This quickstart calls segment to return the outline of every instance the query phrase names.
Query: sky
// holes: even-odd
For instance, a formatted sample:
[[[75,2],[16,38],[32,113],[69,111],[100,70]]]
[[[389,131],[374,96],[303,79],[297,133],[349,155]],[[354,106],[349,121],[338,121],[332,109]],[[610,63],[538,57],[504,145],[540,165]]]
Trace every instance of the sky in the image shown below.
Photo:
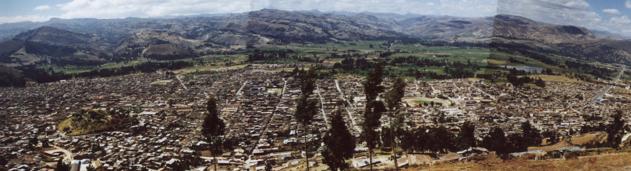
[[[45,21],[51,18],[112,18],[181,16],[202,14],[238,13],[268,8],[286,10],[317,10],[327,12],[337,11],[346,12],[372,12],[431,15],[446,15],[464,17],[485,17],[500,14],[507,14],[518,15],[540,21],[556,24],[574,25],[631,36],[631,0],[0,0],[0,23],[6,23],[26,21]]]
[[[596,30],[606,31],[623,35],[631,36],[631,0],[498,0],[497,12],[501,14],[507,14],[523,16],[537,21],[541,21],[554,24],[573,25],[585,27]]]

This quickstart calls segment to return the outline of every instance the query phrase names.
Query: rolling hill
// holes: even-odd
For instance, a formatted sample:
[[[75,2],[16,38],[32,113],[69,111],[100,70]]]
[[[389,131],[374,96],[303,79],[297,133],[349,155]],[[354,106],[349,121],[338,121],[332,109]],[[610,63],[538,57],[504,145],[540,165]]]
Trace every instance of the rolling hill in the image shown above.
[[[408,42],[442,42],[448,44],[465,43],[480,46],[489,46],[497,50],[513,53],[519,53],[546,62],[548,56],[555,55],[590,61],[631,64],[631,41],[609,38],[613,35],[574,26],[567,26],[544,23],[517,16],[503,15],[481,18],[468,18],[444,16],[421,16],[371,13],[326,13],[310,11],[287,11],[267,9],[244,13],[207,16],[196,16],[173,18],[159,18],[93,19],[55,19],[40,23],[17,23],[0,25],[0,44],[0,63],[10,66],[49,64],[60,65],[95,65],[107,62],[133,60],[141,57],[162,60],[169,60],[193,57],[220,51],[228,51],[270,44],[303,43],[320,43],[344,41],[383,40],[396,40]]]

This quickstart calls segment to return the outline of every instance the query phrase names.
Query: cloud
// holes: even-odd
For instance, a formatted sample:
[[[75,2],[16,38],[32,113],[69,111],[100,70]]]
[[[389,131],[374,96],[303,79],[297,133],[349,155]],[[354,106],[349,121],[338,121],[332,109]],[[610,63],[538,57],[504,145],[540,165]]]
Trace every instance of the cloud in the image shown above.
[[[39,5],[41,6],[37,6],[33,9],[36,11],[44,11],[49,10],[52,8],[48,5]]]
[[[289,10],[309,10],[332,11],[363,12],[395,13],[402,14],[444,15],[467,17],[479,17],[495,15],[497,10],[497,0],[426,0],[422,1],[416,0],[310,0],[267,0],[266,7],[271,8]]]
[[[627,0],[625,3],[625,6],[630,9],[631,9],[631,0]]]
[[[610,15],[619,15],[621,14],[619,10],[615,9],[603,9],[603,13]]]
[[[608,9],[602,11],[609,16],[602,16],[594,10],[586,0],[521,0],[517,1],[513,0],[498,0],[498,13],[523,16],[529,18],[539,21],[556,24],[567,25],[574,25],[597,30],[607,31],[620,34],[630,34],[625,30],[631,30],[631,24],[628,23],[629,17],[622,15],[620,11],[613,9]]]
[[[58,5],[62,13],[59,17],[66,18],[114,18],[137,17],[151,17],[170,16],[215,13],[221,13],[244,12],[252,9],[250,1],[240,0],[242,1],[222,0],[207,1],[197,0],[136,0],[132,1],[124,0],[110,0],[106,1],[96,0],[72,0],[72,1]]]
[[[287,10],[316,10],[325,11],[372,12],[397,13],[404,14],[408,13],[432,15],[448,15],[468,17],[473,17],[490,16],[496,14],[496,4],[497,0],[427,0],[423,1],[415,0],[214,0],[210,1],[200,0],[136,0],[132,1],[124,0],[110,0],[106,1],[98,0],[72,0],[72,1],[58,5],[62,12],[60,17],[65,18],[109,18],[142,17],[176,16],[185,15],[220,13],[237,13],[268,8]]]
[[[498,13],[523,16],[539,21],[557,24],[576,25],[583,26],[592,25],[603,20],[601,18],[596,12],[591,10],[589,4],[584,0],[554,0],[550,1],[546,0],[521,0],[517,1],[513,0],[498,0]]]
[[[11,23],[29,21],[37,22],[42,21],[46,21],[50,19],[51,17],[46,16],[34,15],[26,15],[22,16],[0,16],[0,23]]]
[[[611,17],[609,21],[613,24],[625,25],[626,23],[626,25],[631,24],[631,19],[628,18],[630,17],[624,16],[619,16],[615,17]]]

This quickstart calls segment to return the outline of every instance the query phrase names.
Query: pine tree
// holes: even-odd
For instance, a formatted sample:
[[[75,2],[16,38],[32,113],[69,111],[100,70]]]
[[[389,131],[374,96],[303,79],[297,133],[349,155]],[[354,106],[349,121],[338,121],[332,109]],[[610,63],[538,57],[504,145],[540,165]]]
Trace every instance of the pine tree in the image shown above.
[[[496,151],[497,154],[505,158],[508,153],[507,145],[506,145],[508,142],[506,136],[504,132],[501,128],[495,126],[483,140],[483,143],[484,147],[490,150]]]
[[[403,129],[401,132],[400,137],[401,135],[401,148],[407,152],[407,153],[414,152],[416,148],[414,148],[418,145],[417,140],[416,133],[415,135],[414,129]]]
[[[431,142],[430,150],[441,153],[443,152],[447,152],[451,150],[454,150],[456,146],[455,145],[454,143],[455,137],[446,127],[442,126],[430,129],[429,134],[430,132],[429,137],[431,137],[433,141],[429,141]]]
[[[366,80],[363,84],[364,88],[364,92],[366,96],[366,100],[368,103],[374,101],[378,96],[381,92],[383,92],[384,88],[381,84],[383,80],[384,68],[383,63],[382,65],[381,63],[376,65],[374,69],[372,71],[368,76]]]
[[[318,102],[315,100],[309,98],[315,88],[315,83],[317,76],[315,69],[309,69],[308,71],[302,72],[299,77],[300,85],[302,94],[299,98],[297,103],[295,115],[296,120],[301,124],[305,133],[304,138],[306,169],[309,170],[308,152],[308,148],[309,148],[306,135],[308,131],[308,127],[314,117],[317,113],[317,106]]]
[[[63,162],[63,158],[60,158],[57,162],[56,168],[53,170],[58,171],[70,171],[70,166]]]
[[[463,150],[476,145],[475,142],[475,125],[468,121],[462,125],[457,137],[457,146],[459,150]]]
[[[330,170],[334,171],[339,169],[340,170],[344,170],[348,169],[348,165],[345,161],[353,156],[354,150],[356,145],[355,142],[355,138],[351,134],[348,129],[343,119],[342,114],[342,110],[338,108],[338,109],[334,114],[331,119],[331,127],[324,137],[325,148],[322,152],[322,156],[324,157],[323,162],[329,166]]]
[[[363,128],[363,136],[367,144],[368,148],[370,166],[370,170],[372,170],[372,156],[373,150],[376,146],[378,138],[378,134],[376,130],[381,124],[380,122],[381,114],[386,111],[384,103],[380,101],[376,101],[376,99],[381,92],[383,92],[384,88],[381,84],[383,80],[384,65],[380,63],[376,65],[372,72],[368,76],[366,80],[363,84],[366,97],[366,105],[364,113],[364,122],[362,126]]]
[[[540,132],[538,129],[534,128],[530,122],[524,122],[523,124],[522,122],[521,128],[523,133],[522,134],[523,138],[525,141],[524,143],[528,146],[537,146],[541,145],[542,137]]]
[[[401,101],[405,94],[405,89],[406,85],[405,81],[401,78],[396,78],[390,90],[387,91],[385,95],[385,101],[389,110],[393,111],[399,108],[400,106]]]
[[[373,151],[377,144],[379,139],[377,129],[381,124],[380,120],[382,113],[386,111],[385,106],[382,101],[374,101],[367,104],[367,108],[364,114],[364,121],[362,126],[364,137],[368,148],[370,167],[372,171],[372,157]]]
[[[86,168],[87,171],[96,171],[96,168],[93,167],[92,164],[88,164],[88,166]]]
[[[223,121],[219,117],[219,113],[217,107],[215,98],[211,97],[207,103],[207,110],[208,112],[204,119],[202,127],[202,133],[212,146],[212,152],[214,163],[214,169],[217,170],[217,165],[218,163],[216,158],[217,154],[221,153],[221,146],[223,142],[222,138],[225,133],[225,125]]]
[[[609,143],[612,148],[618,148],[622,138],[624,131],[624,126],[625,122],[622,118],[623,113],[620,109],[613,115],[613,119],[611,123],[607,128],[608,137],[607,138]]]
[[[406,85],[405,81],[401,78],[396,78],[393,84],[391,89],[386,92],[385,97],[385,101],[389,110],[391,116],[389,117],[390,121],[390,127],[389,131],[392,139],[390,140],[393,146],[392,150],[395,168],[395,170],[399,170],[397,158],[396,154],[397,142],[396,137],[398,137],[397,132],[401,130],[401,127],[405,118],[402,114],[401,116],[399,111],[401,102],[405,94],[405,89]]]

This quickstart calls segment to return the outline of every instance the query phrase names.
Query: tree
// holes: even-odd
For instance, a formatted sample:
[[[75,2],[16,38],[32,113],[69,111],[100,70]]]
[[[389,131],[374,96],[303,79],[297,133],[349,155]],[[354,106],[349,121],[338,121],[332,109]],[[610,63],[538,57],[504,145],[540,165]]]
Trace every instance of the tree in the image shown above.
[[[536,85],[540,87],[545,88],[546,84],[546,82],[540,78],[539,77],[536,81],[535,79],[535,85]]]
[[[41,140],[42,144],[43,149],[44,148],[46,148],[50,147],[49,141],[48,138],[45,138]]]
[[[483,139],[483,146],[488,149],[491,150],[496,151],[497,154],[501,156],[505,157],[508,153],[506,146],[507,140],[504,132],[501,128],[497,127],[493,127],[495,128],[492,128],[488,135]]]
[[[367,102],[371,102],[375,100],[379,94],[379,93],[383,92],[384,88],[381,84],[383,80],[384,68],[383,64],[381,63],[376,65],[374,69],[369,74],[366,80],[363,84],[364,88],[364,92],[366,96],[366,100]]]
[[[308,126],[311,122],[317,113],[317,106],[318,102],[315,100],[309,98],[315,88],[315,83],[317,76],[315,69],[312,68],[305,72],[301,72],[299,78],[302,95],[299,97],[296,108],[296,111],[294,115],[296,120],[301,124],[305,133],[304,138],[305,157],[306,165],[306,169],[309,170],[308,154],[308,148],[309,148],[306,135],[308,131]]]
[[[213,96],[207,101],[207,110],[208,112],[204,119],[202,127],[202,133],[209,142],[212,147],[212,152],[214,163],[214,169],[217,170],[217,165],[218,163],[216,158],[217,154],[221,153],[221,149],[220,147],[223,143],[222,139],[225,132],[225,125],[223,121],[219,117],[219,113],[217,109],[216,100]]]
[[[373,150],[376,146],[377,140],[378,140],[377,129],[381,124],[380,122],[381,114],[387,110],[383,102],[379,101],[376,101],[376,99],[381,92],[383,92],[384,88],[381,84],[383,80],[383,74],[384,67],[382,63],[376,65],[374,69],[369,74],[365,82],[363,83],[364,87],[364,92],[366,96],[366,105],[364,113],[363,132],[363,136],[367,144],[369,153],[370,170],[372,170],[372,154]]]
[[[430,129],[429,134],[430,132],[429,137],[432,137],[429,146],[432,151],[439,152],[447,152],[455,149],[455,147],[454,143],[455,137],[446,127],[442,126],[439,127]]]
[[[269,160],[267,160],[263,163],[265,163],[265,171],[272,171],[273,169],[273,162]]]
[[[415,147],[417,144],[417,139],[415,133],[413,129],[403,129],[401,132],[400,136],[401,138],[401,148],[407,152],[408,153],[413,152],[415,151]]]
[[[171,167],[172,170],[188,170],[190,169],[190,165],[188,165],[188,163],[181,160],[178,160],[175,162],[168,166]],[[215,168],[216,170],[216,167]]]
[[[91,165],[93,164],[88,164],[87,168],[86,166],[86,171],[96,171],[96,168]]]
[[[428,150],[430,150],[430,144],[434,143],[433,142],[432,138],[434,138],[429,135],[430,128],[426,127],[419,127],[421,128],[417,128],[413,133],[414,133],[415,144],[414,149],[418,151],[424,152]]]
[[[385,101],[389,110],[391,116],[389,117],[390,121],[390,130],[389,128],[391,140],[390,141],[392,145],[392,150],[395,168],[395,170],[399,170],[398,167],[398,163],[396,154],[397,142],[396,138],[397,137],[397,131],[401,130],[401,127],[405,118],[403,115],[399,115],[399,110],[401,101],[405,94],[405,89],[406,85],[405,80],[399,77],[395,79],[391,89],[387,91],[385,97]]]
[[[364,113],[364,121],[362,125],[363,137],[366,142],[368,149],[370,166],[370,170],[372,170],[372,158],[373,150],[376,146],[378,141],[378,133],[376,129],[381,125],[380,120],[382,113],[386,111],[385,106],[382,101],[374,101],[367,104],[366,107],[367,108]]]
[[[526,138],[519,134],[511,134],[506,138],[507,142],[504,147],[503,152],[507,154],[510,153],[523,151],[527,151],[528,146]]]
[[[525,122],[521,124],[522,133],[523,131],[522,135],[526,145],[529,146],[537,146],[541,145],[542,137],[542,136],[539,130],[533,127],[530,122]]]
[[[553,131],[549,131],[551,130],[547,131],[546,131],[542,133],[542,137],[547,139],[546,144],[554,144],[558,142],[559,141],[559,137],[557,132]]]
[[[63,158],[60,158],[57,162],[56,166],[55,171],[70,171],[70,166],[68,165],[64,162],[63,163]]]
[[[324,157],[323,162],[329,166],[330,170],[334,171],[337,170],[345,170],[348,168],[348,164],[345,161],[353,156],[354,151],[355,147],[355,139],[348,130],[347,126],[343,119],[342,114],[342,110],[338,109],[334,114],[331,119],[331,127],[324,137],[325,148],[322,152],[322,156]]]
[[[316,70],[313,68],[310,69],[301,73],[299,78],[300,78],[301,91],[303,96],[310,96],[315,88],[315,83],[317,76]]]
[[[624,131],[624,129],[623,131],[625,121],[622,118],[623,113],[620,109],[613,115],[613,119],[611,123],[607,128],[608,138],[607,136],[608,142],[612,148],[618,148],[622,138]]]
[[[405,81],[401,78],[396,78],[391,88],[386,92],[385,97],[385,101],[387,105],[388,109],[392,111],[398,109],[400,106],[401,101],[405,94],[405,89],[406,85]]]
[[[468,121],[462,125],[457,137],[457,146],[459,150],[463,150],[468,148],[471,147],[476,146],[475,133],[475,125]]]

